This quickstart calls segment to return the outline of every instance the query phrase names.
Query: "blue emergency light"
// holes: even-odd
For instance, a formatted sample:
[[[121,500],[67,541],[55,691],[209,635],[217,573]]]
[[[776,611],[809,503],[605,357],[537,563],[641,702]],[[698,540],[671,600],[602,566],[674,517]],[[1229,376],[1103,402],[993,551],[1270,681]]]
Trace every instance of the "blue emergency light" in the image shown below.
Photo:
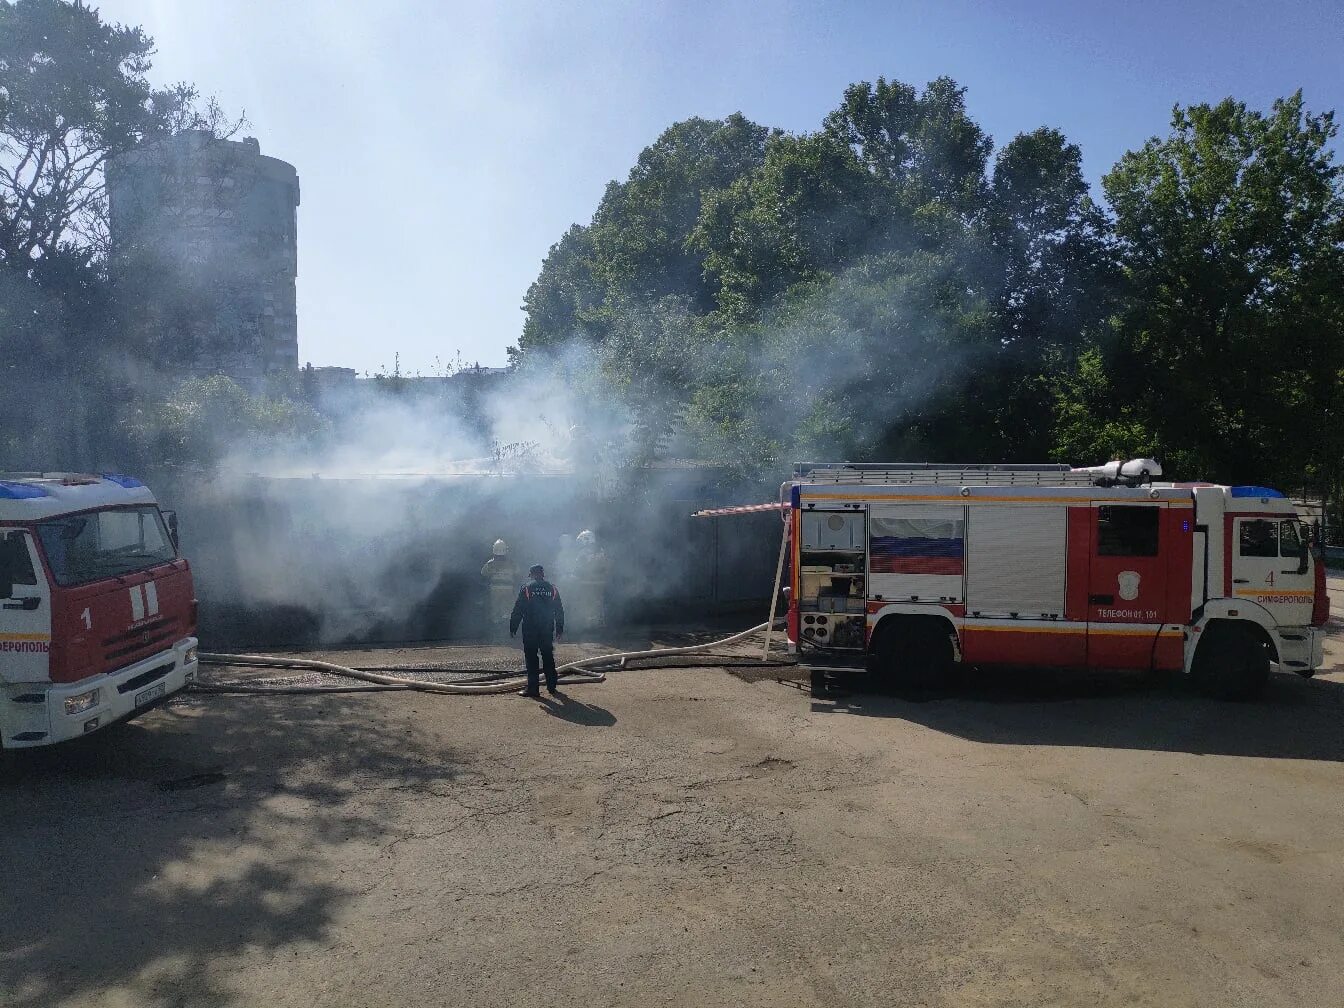
[[[0,481],[0,498],[13,500],[42,498],[50,495],[43,488],[23,483],[4,481]]]
[[[133,477],[122,474],[108,473],[100,473],[101,477],[122,487],[128,489],[142,488],[146,485],[141,481]]]

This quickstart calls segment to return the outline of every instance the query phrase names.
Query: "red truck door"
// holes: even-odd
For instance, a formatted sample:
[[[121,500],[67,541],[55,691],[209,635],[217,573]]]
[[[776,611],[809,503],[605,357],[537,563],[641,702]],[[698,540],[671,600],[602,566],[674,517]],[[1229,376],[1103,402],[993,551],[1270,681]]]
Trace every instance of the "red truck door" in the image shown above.
[[[1152,667],[1155,647],[1161,627],[1167,592],[1166,562],[1162,531],[1165,503],[1118,503],[1093,501],[1092,506],[1092,528],[1087,607],[1088,630],[1087,659],[1088,667],[1143,669]]]
[[[43,682],[49,678],[49,655],[52,637],[52,609],[50,588],[41,564],[34,551],[32,537],[24,530],[0,529],[0,571],[9,588],[9,593],[0,598],[0,684]],[[0,594],[5,592],[5,586],[0,585]]]

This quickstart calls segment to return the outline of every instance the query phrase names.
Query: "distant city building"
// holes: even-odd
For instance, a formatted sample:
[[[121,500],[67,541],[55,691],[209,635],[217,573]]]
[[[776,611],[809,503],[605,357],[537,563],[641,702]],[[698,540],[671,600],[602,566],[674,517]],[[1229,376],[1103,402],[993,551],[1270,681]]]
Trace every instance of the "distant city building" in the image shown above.
[[[497,386],[509,376],[511,369],[507,367],[490,367],[477,364],[467,365],[445,374],[393,373],[360,376],[355,369],[335,366],[313,366],[309,364],[300,372],[314,392],[328,396],[329,401],[338,401],[339,397],[375,392],[379,390],[392,391],[413,395],[451,394],[455,392],[469,394]]]
[[[128,326],[162,367],[198,374],[223,373],[252,383],[271,376],[294,377],[298,367],[296,295],[297,254],[296,213],[300,195],[297,171],[287,163],[261,154],[257,139],[221,140],[204,131],[191,131],[144,145],[110,159],[107,166],[113,273]]]
[[[313,367],[310,363],[304,371],[311,376],[315,389],[320,392],[335,391],[353,391],[358,375],[357,369],[335,366],[325,366]]]
[[[309,362],[300,372],[300,383],[305,395],[313,405],[323,409],[339,409],[350,406],[355,398],[358,378],[356,369],[336,366],[314,366]]]
[[[507,366],[499,367],[483,366],[477,363],[460,369],[454,376],[463,381],[484,380],[489,381],[501,379],[510,373],[511,369]]]
[[[455,411],[469,426],[484,423],[483,404],[486,398],[499,393],[513,372],[507,367],[488,367],[477,364],[461,366],[447,374],[407,374],[398,372],[360,375],[355,369],[335,366],[314,366],[310,363],[299,370],[299,384],[305,397],[321,410],[333,415],[355,413],[361,409],[386,403],[391,399],[435,405]]]

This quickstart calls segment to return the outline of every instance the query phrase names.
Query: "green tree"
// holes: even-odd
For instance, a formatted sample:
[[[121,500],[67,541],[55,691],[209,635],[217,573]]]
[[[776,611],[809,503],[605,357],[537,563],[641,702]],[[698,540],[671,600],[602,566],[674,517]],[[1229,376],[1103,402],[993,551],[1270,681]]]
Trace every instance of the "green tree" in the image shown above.
[[[1119,421],[1137,440],[1114,446],[1123,453],[1145,445],[1181,476],[1299,486],[1308,478],[1339,487],[1344,441],[1339,385],[1344,356],[1344,179],[1330,144],[1337,132],[1332,113],[1311,115],[1300,93],[1275,102],[1267,115],[1232,100],[1174,110],[1171,134],[1125,155],[1103,181],[1113,211],[1125,286],[1123,305],[1109,339],[1096,344],[1105,368],[1078,375],[1090,392],[1079,399],[1068,385],[1060,396],[1061,452],[1073,451]]]
[[[28,269],[11,269],[0,263],[0,432],[0,469],[51,469],[88,456],[101,430],[106,429],[114,402],[112,396],[93,394],[114,387],[120,376],[84,357],[79,351],[101,335],[99,325],[110,317],[107,289],[101,273],[87,254],[65,246],[29,264]]]
[[[716,281],[718,306],[732,319],[745,320],[772,298],[795,284],[828,275],[863,253],[869,247],[877,190],[869,173],[849,147],[826,134],[772,137],[762,166],[727,189],[708,194],[693,242],[704,255],[705,271]]]
[[[705,284],[703,255],[688,241],[697,224],[706,195],[728,187],[763,163],[769,131],[736,113],[721,121],[693,118],[673,125],[642,151],[625,184],[610,186],[594,217],[592,227],[593,251],[608,289],[652,301],[670,295],[686,298],[700,314],[713,308],[713,291]]]
[[[50,468],[90,466],[115,451],[116,414],[137,394],[135,373],[143,368],[146,358],[126,343],[106,276],[107,203],[103,166],[110,155],[150,138],[187,128],[228,129],[214,101],[201,105],[193,88],[183,85],[157,91],[146,82],[154,43],[140,29],[104,23],[95,9],[62,0],[0,0],[0,290],[0,356],[6,363],[0,378],[0,422],[5,424],[9,458],[4,463]]]
[[[1088,334],[1096,334],[1115,309],[1116,270],[1105,215],[1091,199],[1082,171],[1081,151],[1056,130],[1044,128],[1018,136],[997,153],[985,205],[977,229],[983,246],[985,290],[996,312],[1000,353],[985,361],[977,377],[978,399],[999,415],[986,448],[999,460],[1029,461],[1046,457],[1054,443],[1053,391],[1060,365],[1073,361]]]
[[[1110,306],[1097,300],[1111,278],[1113,268],[1106,217],[1092,199],[1082,171],[1081,151],[1056,130],[1044,128],[1017,136],[997,154],[984,215],[984,230],[995,253],[995,286],[1005,325],[1004,338],[1009,344],[1030,346],[1035,355],[1076,342],[1079,333],[1096,324]]]
[[[892,211],[903,216],[935,204],[968,220],[983,207],[987,160],[994,144],[965,111],[964,89],[945,76],[931,82],[922,94],[909,85],[879,77],[876,83],[862,82],[847,87],[840,106],[826,117],[822,130],[852,148],[870,173],[883,182]],[[908,225],[912,220],[898,218],[899,223]]]
[[[963,89],[944,77],[920,90],[881,78],[850,86],[816,133],[773,134],[736,116],[722,122],[691,120],[672,127],[645,151],[625,182],[610,185],[589,226],[575,226],[555,245],[527,299],[528,317],[516,359],[526,361],[544,350],[566,368],[565,346],[590,345],[606,391],[627,405],[641,451],[676,450],[750,470],[776,465],[794,453],[860,458],[950,456],[977,459],[1038,457],[1053,445],[1052,372],[1069,367],[1086,334],[1107,318],[1112,271],[1106,219],[1088,197],[1079,150],[1053,129],[1022,135],[1000,151],[990,173],[991,140],[966,112]]]
[[[747,174],[763,161],[769,132],[736,113],[723,120],[691,119],[672,125],[644,150],[624,182],[610,182],[589,226],[574,225],[550,251],[539,277],[528,290],[523,307],[527,317],[518,351],[557,349],[572,341],[601,342],[613,327],[627,324],[619,315],[637,305],[652,305],[667,297],[679,298],[700,315],[713,307],[714,288],[705,280],[704,251],[690,241],[706,198]]]
[[[124,418],[124,434],[142,467],[175,466],[212,466],[236,450],[255,456],[274,446],[290,452],[295,446],[313,442],[327,430],[327,423],[312,407],[286,394],[252,394],[227,376],[183,380],[168,396],[157,398],[140,397]]]
[[[593,242],[590,228],[575,224],[551,248],[538,277],[530,286],[525,297],[523,307],[526,317],[518,348],[510,348],[510,359],[517,364],[527,352],[543,354],[585,336],[585,328],[592,312],[602,304],[606,294],[595,274]]]
[[[21,264],[52,253],[63,242],[102,250],[106,235],[106,194],[102,170],[108,156],[157,134],[220,122],[217,105],[198,111],[196,90],[186,84],[158,91],[147,82],[154,42],[139,28],[104,23],[95,9],[62,0],[0,0],[0,260]]]
[[[762,165],[737,183],[707,198],[694,241],[705,253],[705,270],[718,281],[718,304],[732,319],[746,319],[794,284],[831,276],[868,254],[938,249],[960,240],[962,232],[982,213],[986,195],[986,163],[993,143],[965,112],[964,91],[948,78],[937,78],[921,93],[906,84],[881,78],[875,83],[863,82],[847,87],[839,107],[827,116],[818,133],[772,138]]]
[[[993,416],[983,405],[973,377],[997,351],[992,307],[971,282],[976,260],[963,254],[969,247],[941,252],[890,253],[862,258],[836,276],[794,286],[751,326],[729,330],[707,347],[711,362],[689,401],[686,417],[690,433],[716,461],[740,466],[747,471],[775,468],[795,457],[924,458],[945,453],[983,457],[983,444]]]
[[[1162,454],[1161,447],[1147,421],[1147,408],[1140,400],[1117,395],[1108,368],[1108,357],[1098,345],[1083,349],[1069,367],[1055,378],[1055,436],[1061,448],[1057,453],[1062,460],[1086,465],[1114,459],[1149,458]]]

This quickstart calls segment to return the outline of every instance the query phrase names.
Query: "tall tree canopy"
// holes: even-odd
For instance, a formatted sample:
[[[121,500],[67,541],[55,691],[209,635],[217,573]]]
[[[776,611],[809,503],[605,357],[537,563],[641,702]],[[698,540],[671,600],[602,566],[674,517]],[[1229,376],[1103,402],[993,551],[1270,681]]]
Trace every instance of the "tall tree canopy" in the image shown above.
[[[1339,387],[1344,360],[1344,174],[1329,146],[1337,131],[1332,114],[1311,115],[1300,93],[1276,102],[1266,115],[1233,100],[1173,110],[1172,133],[1124,156],[1102,182],[1114,213],[1114,231],[1124,278],[1124,295],[1107,336],[1077,372],[1061,402],[1063,447],[1073,450],[1148,451],[1174,462],[1179,471],[1251,482],[1277,481],[1299,487],[1306,478],[1338,485],[1344,448]]]
[[[871,178],[851,150],[827,135],[777,136],[769,145],[763,165],[728,188],[708,197],[694,243],[705,253],[705,270],[716,284],[718,306],[731,318],[746,319],[795,284],[829,275],[867,250],[874,222],[875,193]]]
[[[1106,217],[1092,201],[1082,172],[1081,151],[1056,130],[1044,128],[1015,137],[997,154],[978,229],[988,281],[986,297],[992,302],[997,341],[996,352],[985,359],[977,381],[977,399],[995,414],[984,447],[991,457],[1020,460],[1046,458],[1054,444],[1053,388],[1060,365],[1073,359],[1086,338],[1102,326],[1114,305],[1115,271]]]
[[[541,352],[576,339],[597,343],[614,323],[616,308],[675,296],[702,313],[713,306],[713,289],[705,282],[705,253],[690,241],[699,220],[704,199],[755,169],[764,160],[769,131],[736,114],[724,120],[690,119],[673,125],[642,153],[625,182],[609,184],[589,226],[574,225],[552,249],[525,299],[526,322],[519,349]]]
[[[875,84],[864,82],[847,87],[839,107],[825,118],[823,132],[852,148],[872,176],[882,182],[896,214],[936,205],[967,219],[974,216],[983,204],[986,166],[993,142],[966,113],[963,89],[947,76],[930,83],[922,94],[908,85],[879,78]]]
[[[100,250],[106,236],[104,164],[108,156],[154,135],[205,123],[217,110],[198,110],[195,90],[188,85],[156,90],[147,82],[154,42],[139,28],[105,24],[95,9],[62,0],[0,0],[0,259],[19,264],[53,253],[62,242]]]
[[[625,182],[610,185],[589,226],[575,226],[553,248],[528,296],[521,359],[579,344],[602,348],[594,360],[642,423],[647,443],[760,469],[797,455],[1014,461],[1156,453],[1180,476],[1227,479],[1339,480],[1340,378],[1344,339],[1340,172],[1331,155],[1333,116],[1308,114],[1298,94],[1262,114],[1234,101],[1176,110],[1170,135],[1125,156],[1104,179],[1109,209],[1092,201],[1079,149],[1056,129],[1041,127],[996,147],[966,111],[963,88],[943,77],[920,89],[882,78],[850,86],[815,133],[770,132],[741,119],[677,123],[645,151]]]

